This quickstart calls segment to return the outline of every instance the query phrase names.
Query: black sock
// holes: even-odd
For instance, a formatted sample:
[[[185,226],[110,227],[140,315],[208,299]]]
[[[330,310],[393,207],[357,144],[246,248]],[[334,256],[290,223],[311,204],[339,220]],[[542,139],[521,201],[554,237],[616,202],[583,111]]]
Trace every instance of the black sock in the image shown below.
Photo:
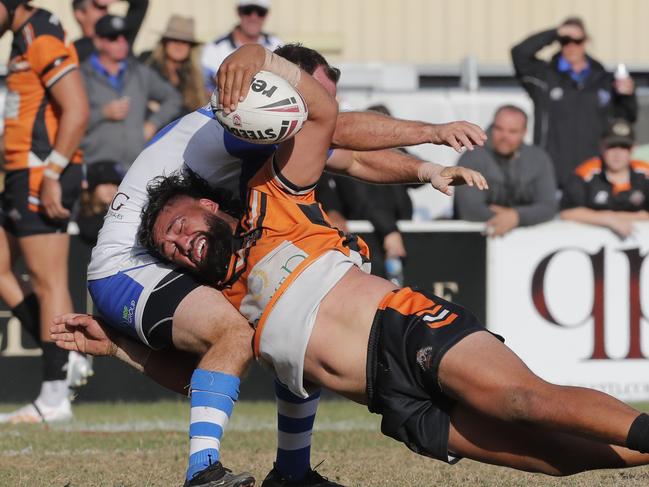
[[[35,343],[40,345],[41,341],[40,332],[40,306],[35,294],[33,293],[24,298],[24,300],[11,310],[12,314],[20,321],[22,326],[33,339],[34,339]]]
[[[629,430],[626,443],[626,446],[630,449],[638,451],[642,453],[649,453],[649,415],[642,413],[634,420]]]
[[[51,342],[42,342],[43,357],[42,368],[43,376],[42,380],[44,381],[65,380],[67,374],[63,367],[67,364],[69,352],[56,346],[56,344]]]

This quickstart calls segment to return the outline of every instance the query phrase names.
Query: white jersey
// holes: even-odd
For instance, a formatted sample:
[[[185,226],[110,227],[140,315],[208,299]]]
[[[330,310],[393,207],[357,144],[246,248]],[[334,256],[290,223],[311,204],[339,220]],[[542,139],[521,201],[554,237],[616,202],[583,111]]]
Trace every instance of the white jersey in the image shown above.
[[[201,57],[201,64],[203,72],[206,89],[212,92],[215,88],[214,78],[220,66],[226,57],[241,46],[235,42],[232,31],[229,34],[203,46]],[[261,33],[258,43],[267,49],[273,51],[283,43],[276,37],[270,34]]]
[[[145,186],[154,178],[178,170],[185,164],[211,184],[229,189],[237,194],[245,188],[246,177],[241,178],[243,168],[251,177],[275,149],[275,146],[254,145],[235,138],[225,131],[215,119],[209,107],[204,107],[173,122],[159,132],[130,167],[111,203],[98,238],[98,242],[93,250],[88,270],[88,280],[94,280],[113,275],[129,266],[135,256],[145,254],[146,250],[137,244],[137,234],[141,220],[141,213],[148,200]]]

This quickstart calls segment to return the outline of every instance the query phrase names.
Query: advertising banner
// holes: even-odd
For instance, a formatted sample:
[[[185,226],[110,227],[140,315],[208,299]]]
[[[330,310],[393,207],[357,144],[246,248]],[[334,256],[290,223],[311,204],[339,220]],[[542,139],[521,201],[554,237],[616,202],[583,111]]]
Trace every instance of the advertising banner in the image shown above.
[[[527,229],[516,229],[503,238],[489,239],[487,246],[487,293],[488,325],[491,330],[505,336],[508,345],[541,377],[555,383],[593,387],[625,400],[636,401],[649,399],[649,332],[648,328],[649,294],[649,266],[643,265],[649,251],[649,224],[637,224],[633,236],[623,240],[607,229],[566,222],[553,222]]]

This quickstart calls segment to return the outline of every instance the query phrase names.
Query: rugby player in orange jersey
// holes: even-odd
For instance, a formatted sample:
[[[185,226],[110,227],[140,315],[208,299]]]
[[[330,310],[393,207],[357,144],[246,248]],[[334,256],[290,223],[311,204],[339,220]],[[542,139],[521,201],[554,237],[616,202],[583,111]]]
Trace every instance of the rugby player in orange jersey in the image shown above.
[[[554,475],[567,475],[590,469],[627,467],[649,463],[649,431],[649,417],[605,394],[590,389],[552,385],[535,376],[498,338],[488,332],[468,310],[435,296],[407,288],[398,290],[386,280],[361,272],[363,248],[330,226],[314,202],[311,188],[321,175],[336,112],[335,102],[304,72],[297,86],[310,107],[309,120],[296,138],[282,144],[274,159],[269,160],[249,184],[249,206],[241,222],[221,210],[220,203],[191,173],[162,178],[150,190],[150,205],[144,217],[141,237],[150,249],[220,285],[224,294],[256,328],[254,347],[258,358],[273,368],[280,379],[296,394],[305,396],[310,384],[325,386],[359,402],[383,416],[382,431],[419,453],[448,462],[463,457],[489,463]],[[70,316],[60,319],[52,330],[61,344],[95,353],[109,353],[115,346],[91,317]],[[255,69],[243,61],[218,80],[222,89],[233,75],[236,81],[222,105],[234,107]],[[300,329],[290,328],[289,323],[304,324]],[[451,172],[447,183],[456,183]]]

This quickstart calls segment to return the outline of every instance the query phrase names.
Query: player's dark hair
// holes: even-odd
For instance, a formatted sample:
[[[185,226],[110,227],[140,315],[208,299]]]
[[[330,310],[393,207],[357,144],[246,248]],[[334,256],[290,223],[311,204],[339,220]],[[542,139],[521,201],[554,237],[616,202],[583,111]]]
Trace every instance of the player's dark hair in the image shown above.
[[[323,67],[327,76],[332,82],[337,83],[340,77],[340,70],[330,65],[324,57],[318,52],[312,49],[306,47],[299,43],[290,43],[277,48],[274,53],[292,62],[311,75],[312,75],[319,66]]]
[[[142,211],[141,223],[138,232],[138,242],[154,254],[159,255],[154,239],[153,231],[155,223],[160,213],[169,202],[180,196],[187,196],[195,199],[206,198],[218,203],[220,210],[236,218],[242,215],[243,209],[240,201],[234,198],[232,192],[226,189],[212,186],[204,179],[185,166],[183,169],[174,172],[167,176],[159,176],[153,179],[147,186],[148,202]]]

